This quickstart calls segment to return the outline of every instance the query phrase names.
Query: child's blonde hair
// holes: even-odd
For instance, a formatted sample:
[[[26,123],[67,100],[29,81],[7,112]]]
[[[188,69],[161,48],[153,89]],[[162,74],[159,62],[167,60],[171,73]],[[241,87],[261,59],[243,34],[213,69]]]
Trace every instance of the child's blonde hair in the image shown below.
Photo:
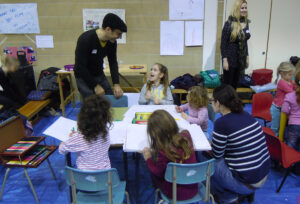
[[[207,89],[203,87],[199,86],[193,86],[189,91],[188,95],[189,103],[193,108],[198,109],[203,107],[207,107],[208,105],[208,101],[209,101]]]
[[[162,83],[164,87],[163,94],[166,96],[168,86],[169,86],[168,74],[168,70],[167,67],[159,63],[155,63],[154,65],[157,65],[159,68],[160,73],[162,73],[165,75],[161,78],[160,83],[161,85]],[[151,88],[153,84],[153,82],[149,80],[147,83],[147,87],[146,85],[147,91],[151,91]]]
[[[6,66],[4,67],[8,66],[12,66],[19,67],[20,63],[18,59],[17,58],[5,55],[2,55],[1,58],[1,66]]]
[[[242,27],[240,23],[240,16],[241,18],[240,11],[241,7],[243,3],[246,3],[247,5],[247,1],[245,0],[236,0],[231,12],[231,16],[235,18],[237,20],[232,22],[232,30],[230,38],[231,43],[232,42],[234,42],[239,34],[245,35],[245,33],[240,31],[243,31]],[[246,23],[248,20],[248,13],[245,17]]]
[[[282,73],[286,73],[293,72],[294,74],[295,70],[295,67],[289,62],[284,62],[280,63],[280,64],[277,69],[277,77],[275,81],[276,85],[278,83],[279,75]]]

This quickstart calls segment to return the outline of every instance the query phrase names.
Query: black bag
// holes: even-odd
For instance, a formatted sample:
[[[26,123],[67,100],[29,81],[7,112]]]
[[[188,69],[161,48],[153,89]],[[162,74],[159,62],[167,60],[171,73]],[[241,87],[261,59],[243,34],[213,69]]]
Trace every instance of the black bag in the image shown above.
[[[171,81],[171,85],[174,86],[175,89],[182,89],[189,90],[191,87],[199,85],[198,84],[198,83],[196,79],[190,74],[187,73],[182,76],[180,76]]]
[[[242,87],[250,88],[248,87],[253,86],[254,86],[254,82],[251,76],[250,76],[246,74],[245,74],[240,78],[239,82],[239,86]]]
[[[299,57],[295,56],[291,56],[290,59],[290,63],[294,65],[295,67],[300,59]]]

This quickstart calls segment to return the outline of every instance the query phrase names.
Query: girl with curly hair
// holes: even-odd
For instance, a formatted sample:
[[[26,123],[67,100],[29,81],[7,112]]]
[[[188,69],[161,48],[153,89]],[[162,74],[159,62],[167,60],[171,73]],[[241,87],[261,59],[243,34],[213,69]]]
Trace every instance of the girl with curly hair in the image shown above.
[[[103,96],[93,95],[86,98],[81,108],[80,112],[78,116],[78,131],[73,130],[70,135],[70,138],[66,142],[62,142],[59,147],[59,152],[62,154],[68,152],[75,152],[77,156],[76,164],[78,169],[89,171],[96,170],[107,169],[111,168],[108,152],[110,145],[110,139],[108,129],[111,124],[112,118],[110,110],[110,104]]]

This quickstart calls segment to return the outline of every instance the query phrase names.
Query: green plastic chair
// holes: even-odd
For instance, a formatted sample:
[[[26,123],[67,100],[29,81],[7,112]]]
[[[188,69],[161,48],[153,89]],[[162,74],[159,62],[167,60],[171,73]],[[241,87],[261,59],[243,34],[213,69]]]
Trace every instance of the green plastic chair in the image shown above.
[[[214,172],[215,158],[207,161],[199,163],[191,164],[168,163],[168,165],[165,174],[165,180],[172,183],[172,198],[169,198],[165,195],[164,195],[160,189],[156,190],[155,200],[155,204],[157,203],[158,193],[160,192],[162,199],[158,202],[161,203],[166,202],[175,204],[176,203],[180,204],[187,203],[194,203],[202,201],[205,202],[209,202],[211,198],[212,204],[214,204],[214,199],[210,192],[210,177]],[[177,201],[177,184],[189,185],[190,184],[194,184],[198,182],[198,192],[193,198],[186,200]],[[206,186],[201,182],[206,181]]]
[[[120,181],[119,176],[116,169],[113,168],[105,170],[91,171],[84,171],[74,168],[66,166],[65,168],[66,180],[67,184],[72,187],[72,195],[73,203],[78,204],[99,204],[106,203],[113,204],[111,203],[117,204],[122,203],[124,199],[125,194],[127,199],[127,204],[129,204],[129,194],[125,191],[126,183],[125,181]]]

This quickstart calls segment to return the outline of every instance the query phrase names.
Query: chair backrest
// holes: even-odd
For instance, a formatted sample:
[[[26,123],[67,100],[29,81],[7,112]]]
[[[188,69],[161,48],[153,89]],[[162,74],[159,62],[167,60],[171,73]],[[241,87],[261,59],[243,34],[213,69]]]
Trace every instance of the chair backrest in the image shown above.
[[[112,188],[113,188],[119,185],[120,183],[119,174],[118,176],[117,170],[113,168],[111,169],[95,171],[84,171],[70,167],[66,166],[65,169],[66,176],[66,180],[67,184],[71,186],[75,183],[76,189],[84,191],[108,191],[109,185],[108,185],[109,177],[111,174],[111,178]]]
[[[266,141],[271,158],[277,160],[281,165],[282,163],[282,148],[281,141],[279,139],[271,129],[266,127],[262,127],[263,131],[265,135]]]
[[[258,112],[264,110],[270,110],[271,104],[272,106],[273,98],[273,97],[271,93],[265,92],[263,93],[258,93],[253,95],[252,102],[252,113]]]
[[[172,183],[174,178],[173,176],[174,168],[176,172],[176,183],[179,184],[191,184],[200,183],[206,180],[207,176],[209,176],[213,175],[215,167],[214,166],[215,159],[212,159],[207,161],[199,163],[189,164],[169,163],[168,164],[165,175],[165,180]]]
[[[105,95],[105,96],[111,103],[111,107],[128,107],[128,97],[125,95],[124,95],[121,97],[117,99],[114,95]]]

